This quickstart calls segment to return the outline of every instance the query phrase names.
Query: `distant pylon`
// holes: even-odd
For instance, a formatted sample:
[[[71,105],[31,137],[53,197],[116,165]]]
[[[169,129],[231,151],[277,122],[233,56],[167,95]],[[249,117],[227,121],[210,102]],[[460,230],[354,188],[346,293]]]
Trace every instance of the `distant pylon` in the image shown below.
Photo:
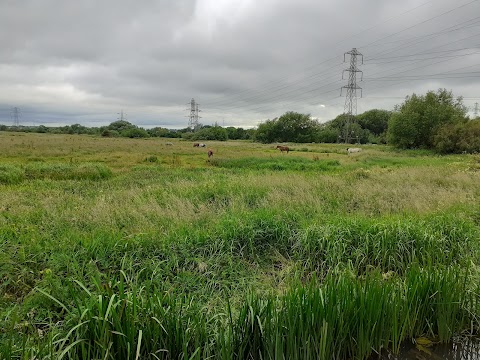
[[[201,110],[199,110],[199,105],[197,102],[195,105],[195,122],[196,126],[195,129],[198,128],[199,124],[199,120],[201,117],[199,116],[199,112],[201,112]]]
[[[123,110],[122,109],[120,113],[116,113],[120,116],[116,119],[122,121],[126,121],[126,113],[125,115]]]
[[[199,104],[195,102],[194,98],[192,98],[189,104],[190,104],[189,112],[190,112],[188,117],[189,119],[188,127],[195,131],[198,129],[199,125],[199,118],[202,118],[198,115],[201,110],[199,110]]]
[[[478,105],[479,105],[477,101],[474,105],[475,105],[474,110],[474,117],[476,118],[478,117],[479,109]]]
[[[20,109],[17,107],[15,107],[12,109],[12,113],[13,123],[15,127],[18,127],[19,125]]]
[[[363,55],[354,47],[352,50],[344,54],[344,63],[346,54],[350,54],[350,66],[342,72],[342,80],[345,72],[349,73],[348,81],[347,85],[341,88],[341,96],[344,88],[346,89],[346,96],[345,100],[344,113],[347,119],[342,137],[345,143],[350,143],[352,136],[351,129],[350,131],[351,124],[355,121],[355,117],[357,113],[357,90],[361,90],[361,97],[362,95],[362,88],[357,85],[357,81],[356,77],[357,73],[361,73],[361,80],[363,80],[363,72],[357,68],[357,56],[362,56],[362,65],[363,63]],[[358,140],[358,134],[357,137]]]

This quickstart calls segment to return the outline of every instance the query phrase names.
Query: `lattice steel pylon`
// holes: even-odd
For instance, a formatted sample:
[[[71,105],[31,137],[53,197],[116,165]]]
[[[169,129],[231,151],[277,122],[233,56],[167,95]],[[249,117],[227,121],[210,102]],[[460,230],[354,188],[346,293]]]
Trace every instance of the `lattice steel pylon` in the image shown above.
[[[346,91],[346,96],[345,100],[344,113],[346,116],[346,123],[344,128],[344,132],[341,136],[345,143],[350,143],[351,139],[356,136],[351,133],[351,124],[355,121],[355,117],[357,113],[357,90],[360,90],[362,97],[362,88],[357,85],[357,73],[361,73],[361,82],[363,79],[363,72],[357,68],[357,57],[361,55],[363,65],[363,56],[355,47],[352,50],[344,54],[344,63],[347,54],[350,54],[350,65],[348,69],[343,70],[342,75],[342,80],[344,77],[344,73],[349,72],[348,80],[348,84],[341,88],[341,96],[344,88]]]
[[[195,102],[194,98],[192,98],[189,104],[190,104],[190,108],[188,109],[190,112],[188,117],[189,119],[188,127],[195,131],[198,129],[199,125],[199,117],[200,119],[199,112],[202,111],[198,109],[199,104]]]
[[[478,107],[479,105],[477,101],[474,105],[475,105],[474,110],[474,117],[477,118],[478,116],[479,111],[479,107]]]
[[[125,121],[127,120],[126,115],[123,110],[123,108],[120,113],[116,113],[120,116],[116,119],[120,121]]]
[[[199,105],[197,102],[195,105],[195,123],[196,125],[195,130],[199,127],[200,123],[199,124],[199,120],[201,117],[199,116],[199,112],[201,112],[201,110],[199,110]]]
[[[14,127],[19,127],[20,123],[19,125],[20,109],[18,107],[14,107],[12,110],[12,114],[13,122]]]

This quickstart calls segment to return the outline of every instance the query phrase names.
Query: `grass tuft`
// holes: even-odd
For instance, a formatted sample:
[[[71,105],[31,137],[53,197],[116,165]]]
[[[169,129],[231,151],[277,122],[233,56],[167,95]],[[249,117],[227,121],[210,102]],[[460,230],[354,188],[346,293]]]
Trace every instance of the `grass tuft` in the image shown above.
[[[17,184],[23,181],[25,176],[23,170],[15,165],[1,164],[0,167],[0,184],[10,185],[13,184]]]

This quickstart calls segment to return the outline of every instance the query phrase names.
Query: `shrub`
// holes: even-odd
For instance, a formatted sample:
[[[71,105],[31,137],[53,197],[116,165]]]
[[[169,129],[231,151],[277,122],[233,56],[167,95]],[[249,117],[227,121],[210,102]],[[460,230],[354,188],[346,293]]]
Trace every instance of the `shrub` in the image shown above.
[[[277,119],[267,121],[259,125],[256,135],[256,140],[263,143],[282,142],[288,142],[309,143],[315,140],[315,133],[319,127],[318,121],[312,119],[309,114],[303,114],[290,111],[286,113]]]
[[[211,127],[205,127],[201,129],[196,132],[191,136],[191,140],[210,140],[225,141],[228,139],[227,130],[219,126],[213,126]]]
[[[121,132],[121,136],[123,137],[134,138],[145,138],[149,137],[149,135],[147,131],[141,128],[130,128],[132,129],[128,129]]]
[[[104,137],[118,137],[120,134],[115,130],[110,130],[106,129],[102,131],[101,136]]]
[[[407,97],[404,103],[397,108],[398,111],[391,116],[388,127],[388,142],[393,145],[400,148],[433,148],[434,136],[438,129],[444,125],[457,123],[464,120],[466,113],[466,109],[462,102],[462,98],[454,98],[451,92],[441,89],[436,92],[430,91],[425,95],[418,95],[414,94],[410,97]]]
[[[146,162],[150,162],[153,163],[158,162],[158,158],[157,157],[152,155],[153,156],[148,156],[145,160]]]
[[[474,120],[455,124],[448,124],[439,129],[434,138],[434,146],[436,151],[443,154],[450,153],[460,153],[464,152],[469,153],[473,153],[480,152],[480,120]]]

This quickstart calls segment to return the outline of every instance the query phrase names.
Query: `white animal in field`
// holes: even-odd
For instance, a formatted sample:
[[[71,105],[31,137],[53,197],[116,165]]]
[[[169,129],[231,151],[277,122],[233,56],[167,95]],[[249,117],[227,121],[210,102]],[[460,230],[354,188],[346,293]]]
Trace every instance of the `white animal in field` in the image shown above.
[[[165,144],[168,146],[172,146],[174,144],[171,142],[166,142]]]
[[[363,150],[360,148],[347,148],[347,150],[348,154],[357,153],[361,152]]]
[[[206,147],[206,144],[201,143],[200,142],[199,147]]]

